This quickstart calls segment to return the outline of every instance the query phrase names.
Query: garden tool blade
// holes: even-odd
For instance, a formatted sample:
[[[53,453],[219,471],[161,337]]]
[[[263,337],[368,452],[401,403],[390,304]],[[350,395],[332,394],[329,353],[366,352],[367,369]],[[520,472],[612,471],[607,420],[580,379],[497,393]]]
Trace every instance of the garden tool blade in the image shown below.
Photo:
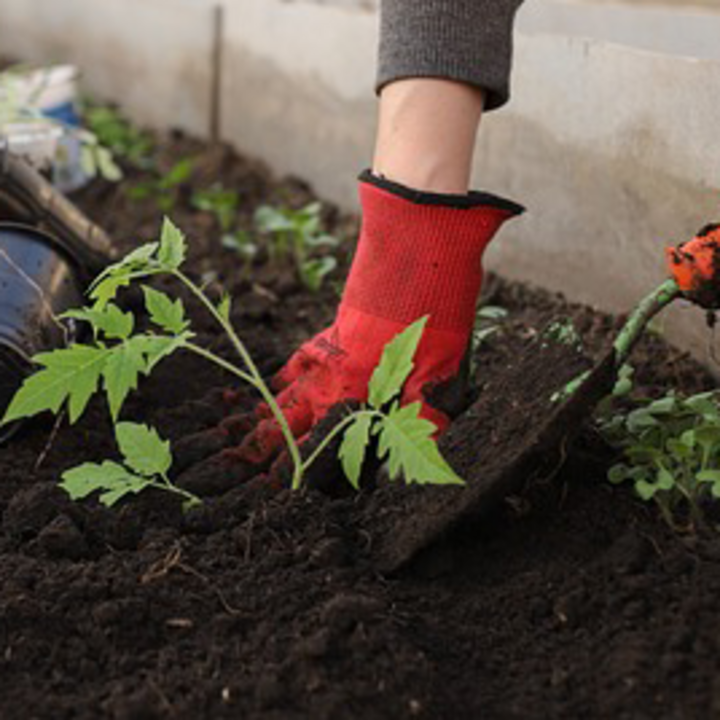
[[[0,142],[0,219],[23,223],[49,232],[76,262],[86,281],[90,280],[112,261],[116,253],[110,238],[99,226],[92,222],[69,200],[23,159],[11,153],[4,144]]]
[[[608,350],[594,366],[577,347],[549,342],[541,337],[528,344],[511,367],[503,369],[468,410],[456,420],[440,441],[441,452],[467,484],[463,487],[445,486],[407,487],[397,483],[383,482],[368,507],[367,532],[373,539],[374,560],[381,573],[393,573],[408,563],[420,552],[461,525],[479,521],[511,494],[519,492],[531,479],[551,474],[561,458],[562,451],[600,400],[612,390],[616,377],[615,349]]]

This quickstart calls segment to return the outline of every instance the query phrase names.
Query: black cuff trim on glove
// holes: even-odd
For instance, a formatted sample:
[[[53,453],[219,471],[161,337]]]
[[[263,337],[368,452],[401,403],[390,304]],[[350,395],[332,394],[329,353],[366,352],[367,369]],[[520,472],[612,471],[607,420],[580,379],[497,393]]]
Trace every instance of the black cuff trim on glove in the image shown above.
[[[416,204],[441,206],[459,209],[470,209],[482,206],[487,206],[504,210],[514,215],[519,215],[526,211],[524,207],[512,201],[484,192],[470,191],[467,195],[426,192],[413,189],[396,182],[377,176],[368,168],[359,175],[359,181],[364,182],[385,190]]]

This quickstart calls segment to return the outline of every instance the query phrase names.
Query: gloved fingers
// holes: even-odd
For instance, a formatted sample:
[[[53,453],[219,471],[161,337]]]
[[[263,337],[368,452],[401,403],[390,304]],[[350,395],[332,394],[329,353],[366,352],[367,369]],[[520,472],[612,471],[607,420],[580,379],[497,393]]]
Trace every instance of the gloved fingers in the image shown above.
[[[306,377],[318,363],[317,361],[303,346],[294,353],[285,365],[272,379],[270,383],[272,389],[278,392],[288,387],[297,380],[302,377]]]
[[[173,444],[173,473],[180,473],[220,451],[228,445],[228,435],[221,427],[217,427],[184,436]]]
[[[237,445],[253,428],[256,423],[256,418],[254,414],[250,412],[231,415],[223,419],[219,425],[219,427],[225,434],[227,438],[227,445]]]
[[[257,474],[257,468],[237,457],[234,449],[224,449],[184,469],[177,477],[176,484],[180,487],[199,496],[210,496],[223,494],[239,484],[247,482]]]
[[[275,399],[277,404],[284,412],[304,401],[302,398],[301,388],[296,382],[278,393]],[[263,401],[258,404],[255,409],[255,415],[261,419],[272,419],[274,414],[268,403]]]
[[[245,437],[237,451],[242,460],[256,464],[265,464],[281,450],[285,444],[285,438],[277,421],[273,418],[267,418],[261,420],[253,431]],[[306,433],[314,423],[314,418],[311,405],[306,399],[293,397],[289,394],[284,398],[289,402],[281,408],[293,436],[297,437]]]

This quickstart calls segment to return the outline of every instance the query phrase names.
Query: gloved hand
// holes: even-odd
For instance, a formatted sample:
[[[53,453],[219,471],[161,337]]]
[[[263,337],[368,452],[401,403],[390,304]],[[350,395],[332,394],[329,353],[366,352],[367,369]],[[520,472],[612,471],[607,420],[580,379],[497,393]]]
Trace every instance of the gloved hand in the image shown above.
[[[274,379],[273,386],[279,393],[277,399],[295,436],[302,439],[334,404],[347,400],[366,401],[368,382],[387,342],[420,317],[430,315],[415,360],[415,367],[404,388],[402,403],[423,401],[422,415],[444,430],[450,419],[425,401],[429,388],[452,379],[458,373],[474,323],[476,304],[482,280],[482,254],[502,222],[523,211],[516,203],[476,192],[464,196],[422,193],[376,177],[367,171],[360,178],[360,196],[363,218],[360,239],[339,310],[332,325],[303,345]],[[261,464],[270,460],[284,445],[283,435],[265,404],[257,408],[259,421],[234,454],[246,462]]]

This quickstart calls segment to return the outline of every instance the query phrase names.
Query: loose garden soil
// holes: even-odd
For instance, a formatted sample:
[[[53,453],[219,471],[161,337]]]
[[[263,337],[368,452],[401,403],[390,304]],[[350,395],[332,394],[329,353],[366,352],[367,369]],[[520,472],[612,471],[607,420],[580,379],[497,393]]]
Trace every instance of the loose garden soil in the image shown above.
[[[720,538],[714,534],[678,537],[627,488],[610,486],[604,478],[614,455],[588,421],[523,467],[523,482],[510,497],[446,535],[393,574],[380,572],[398,512],[417,512],[419,490],[384,486],[359,493],[289,492],[268,479],[265,470],[231,463],[227,453],[200,460],[228,444],[218,425],[239,437],[244,425],[226,418],[251,410],[254,399],[242,391],[227,392],[229,379],[192,356],[170,358],[127,404],[126,417],[152,423],[176,445],[178,480],[206,496],[205,505],[184,515],[174,499],[152,492],[113,510],[71,502],[56,485],[60,472],[81,462],[112,457],[115,450],[106,408],[98,401],[76,426],[55,428],[51,419],[33,422],[0,453],[0,718],[135,720],[161,718],[482,718],[488,720],[558,718],[666,719],[711,718],[720,714]],[[261,203],[301,205],[313,198],[308,186],[295,179],[275,181],[263,167],[219,146],[211,147],[177,136],[162,143],[158,161],[165,170],[179,157],[196,157],[195,171],[170,214],[190,237],[189,271],[219,294],[223,287],[235,296],[233,320],[265,374],[273,374],[297,345],[330,321],[339,292],[335,282],[315,296],[302,290],[289,271],[260,266],[248,277],[240,277],[241,260],[219,242],[220,232],[210,215],[191,209],[191,190],[218,182],[241,193],[240,225],[251,228],[253,210]],[[518,452],[528,425],[537,422],[538,392],[549,375],[571,370],[548,363],[514,395],[507,388],[507,370],[526,357],[539,333],[552,317],[572,316],[592,357],[599,359],[619,321],[548,294],[490,276],[484,299],[509,310],[500,330],[482,343],[475,370],[481,411],[459,417],[443,443],[449,457],[466,476],[481,477],[484,461]],[[97,181],[74,199],[126,249],[157,235],[160,217],[152,201],[128,200],[124,188],[138,179],[134,171],[120,187]],[[664,394],[671,386],[689,393],[712,386],[709,377],[697,365],[653,335],[635,352],[637,386],[646,395]],[[356,222],[328,206],[323,217],[329,229],[346,239],[344,264],[351,253]],[[232,350],[196,307],[192,309],[202,340],[228,356]]]

